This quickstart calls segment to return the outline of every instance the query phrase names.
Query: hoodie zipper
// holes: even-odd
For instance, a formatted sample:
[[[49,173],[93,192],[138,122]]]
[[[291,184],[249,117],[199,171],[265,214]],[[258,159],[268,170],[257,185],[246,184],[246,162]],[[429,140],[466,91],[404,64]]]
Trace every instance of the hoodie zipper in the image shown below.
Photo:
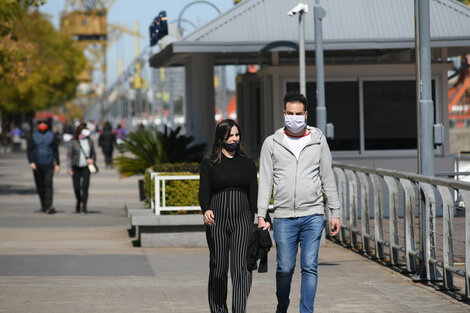
[[[294,203],[293,207],[294,213],[294,219],[296,216],[296,198],[297,182],[297,174],[298,164],[298,160],[296,157],[296,170],[295,174],[294,191]]]
[[[299,161],[298,159],[303,151],[309,146],[314,144],[306,144],[302,149],[299,154],[299,157],[297,158],[296,156],[296,169],[295,173],[294,190],[294,209],[293,207],[294,213],[294,219],[296,216],[296,197],[297,183],[298,165]]]

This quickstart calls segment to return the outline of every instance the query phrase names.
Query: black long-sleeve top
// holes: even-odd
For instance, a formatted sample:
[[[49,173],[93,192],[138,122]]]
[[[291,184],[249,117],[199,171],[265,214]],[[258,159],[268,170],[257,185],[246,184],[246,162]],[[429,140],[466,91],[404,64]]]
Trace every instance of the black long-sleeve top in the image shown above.
[[[253,213],[257,213],[257,172],[256,167],[253,161],[247,157],[243,157],[237,154],[232,158],[228,158],[222,154],[220,165],[216,163],[211,163],[208,159],[204,159],[201,164],[200,173],[199,203],[204,214],[208,210],[213,210],[210,206],[211,196],[216,193],[225,189],[236,188],[246,191],[248,197],[250,208]]]

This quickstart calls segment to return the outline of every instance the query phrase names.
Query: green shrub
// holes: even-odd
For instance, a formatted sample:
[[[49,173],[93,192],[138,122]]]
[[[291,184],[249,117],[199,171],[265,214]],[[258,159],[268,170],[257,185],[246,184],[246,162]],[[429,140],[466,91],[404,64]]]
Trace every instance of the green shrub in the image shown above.
[[[199,174],[200,164],[196,162],[191,163],[187,162],[183,163],[163,163],[154,165],[152,168],[153,171],[156,172],[166,173],[183,172],[194,174]]]
[[[118,168],[121,175],[126,177],[145,174],[145,170],[152,167],[157,164],[201,161],[205,148],[205,144],[193,144],[194,138],[191,136],[180,135],[181,127],[171,130],[165,126],[164,131],[160,132],[156,127],[148,127],[129,134],[127,138],[123,139],[123,143],[121,146],[122,151],[129,154],[117,156],[114,160],[114,165]]]

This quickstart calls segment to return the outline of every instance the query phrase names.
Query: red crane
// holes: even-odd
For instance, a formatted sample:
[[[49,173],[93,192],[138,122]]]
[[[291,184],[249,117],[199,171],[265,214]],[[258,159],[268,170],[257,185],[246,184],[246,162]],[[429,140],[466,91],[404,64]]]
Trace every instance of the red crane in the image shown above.
[[[470,121],[470,55],[462,57],[462,65],[459,71],[456,72],[450,79],[458,75],[459,77],[456,83],[449,89],[448,94],[449,104],[448,108],[450,120],[455,120],[457,128],[464,128],[467,121]]]

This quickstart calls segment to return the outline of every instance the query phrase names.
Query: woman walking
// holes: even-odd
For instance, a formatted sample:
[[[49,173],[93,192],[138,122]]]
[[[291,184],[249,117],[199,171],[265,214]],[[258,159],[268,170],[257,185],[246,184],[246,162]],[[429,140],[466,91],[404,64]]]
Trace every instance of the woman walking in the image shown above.
[[[68,148],[67,157],[68,172],[71,177],[72,175],[73,184],[76,200],[76,213],[80,213],[80,210],[87,215],[87,204],[90,176],[90,172],[87,165],[96,163],[96,155],[93,142],[90,138],[91,131],[86,127],[86,123],[81,123],[77,128]]]
[[[214,141],[210,155],[201,162],[199,200],[204,216],[204,222],[206,226],[206,236],[210,253],[210,270],[208,288],[208,299],[211,312],[223,313],[228,312],[226,301],[227,297],[227,276],[229,265],[229,252],[230,254],[230,268],[233,288],[232,305],[232,312],[237,313],[246,312],[247,299],[251,289],[252,274],[247,267],[247,248],[253,228],[257,197],[257,172],[254,162],[246,156],[240,145],[241,141],[241,135],[240,130],[236,122],[230,119],[226,119],[217,124]]]

